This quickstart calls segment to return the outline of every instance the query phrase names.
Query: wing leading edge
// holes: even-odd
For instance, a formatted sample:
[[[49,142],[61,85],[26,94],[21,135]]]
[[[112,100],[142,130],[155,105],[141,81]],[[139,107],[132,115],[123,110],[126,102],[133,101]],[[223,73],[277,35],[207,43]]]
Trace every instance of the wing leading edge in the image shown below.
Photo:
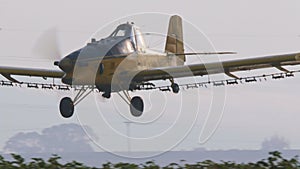
[[[38,69],[30,68],[9,67],[8,67],[2,67],[4,66],[0,67],[0,74],[1,74],[8,79],[12,81],[18,82],[16,80],[11,77],[11,75],[29,76],[41,77],[46,78],[48,77],[53,78],[61,78],[64,76],[64,72],[57,70]]]
[[[289,72],[281,66],[296,65],[300,64],[300,53],[293,53],[291,54],[287,54],[268,56],[245,59],[232,60],[220,62],[216,62],[201,64],[197,64],[187,65],[175,67],[167,67],[150,69],[139,72],[126,72],[132,75],[131,73],[135,74],[134,79],[138,81],[163,80],[164,79],[185,77],[192,76],[200,76],[210,74],[225,73],[230,76],[236,78],[231,72],[243,71],[273,67],[283,71]]]

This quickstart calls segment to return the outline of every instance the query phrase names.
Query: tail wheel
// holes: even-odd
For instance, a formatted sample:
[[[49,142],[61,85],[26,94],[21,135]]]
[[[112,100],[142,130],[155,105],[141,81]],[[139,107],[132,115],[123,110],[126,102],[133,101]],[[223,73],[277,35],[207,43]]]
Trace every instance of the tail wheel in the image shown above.
[[[70,118],[74,113],[74,104],[71,98],[67,97],[63,97],[65,98],[61,99],[59,109],[60,107],[60,112],[63,117],[66,118]]]
[[[180,89],[178,84],[177,83],[173,83],[172,85],[171,83],[171,86],[173,93],[178,93]]]
[[[130,111],[133,116],[137,117],[141,116],[144,110],[144,104],[142,98],[138,96],[136,96],[132,98],[130,102]]]

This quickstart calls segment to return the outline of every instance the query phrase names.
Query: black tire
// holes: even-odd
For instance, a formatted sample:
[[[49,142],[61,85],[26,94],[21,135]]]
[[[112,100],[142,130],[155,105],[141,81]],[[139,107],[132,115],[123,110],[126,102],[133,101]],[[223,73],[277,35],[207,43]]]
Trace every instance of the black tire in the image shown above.
[[[67,97],[63,97],[65,98],[61,99],[59,109],[60,107],[60,112],[63,117],[66,118],[70,118],[74,113],[74,104],[71,98]]]
[[[171,86],[173,93],[179,93],[179,91],[180,89],[178,84],[177,83],[173,83]]]
[[[142,98],[138,96],[136,96],[132,98],[130,102],[130,111],[132,115],[136,117],[140,117],[143,113],[144,108],[144,104]]]

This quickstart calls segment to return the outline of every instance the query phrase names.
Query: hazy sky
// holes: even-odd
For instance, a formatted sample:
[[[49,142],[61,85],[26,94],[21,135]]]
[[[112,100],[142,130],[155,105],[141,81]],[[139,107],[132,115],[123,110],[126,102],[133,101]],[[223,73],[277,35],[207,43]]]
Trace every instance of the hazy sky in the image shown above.
[[[20,1],[14,0],[0,0],[0,49],[1,65],[46,68],[56,69],[53,64],[44,57],[33,54],[32,50],[38,38],[45,31],[57,27],[62,54],[66,54],[86,44],[92,33],[111,21],[133,14],[147,12],[164,13],[163,17],[157,20],[148,21],[157,25],[147,25],[147,20],[140,26],[142,30],[154,27],[162,31],[166,30],[168,19],[165,14],[178,14],[198,28],[208,37],[217,50],[235,51],[239,54],[232,56],[221,56],[225,59],[246,58],[271,54],[295,52],[300,51],[300,1],[296,0],[279,1],[263,0],[191,1],[181,1],[175,0],[160,1],[156,0],[143,2],[135,0],[119,1],[104,1],[92,0],[82,1],[62,0],[41,1],[35,0]],[[300,148],[300,138],[298,130],[300,126],[299,88],[300,74],[294,78],[283,80],[273,80],[261,83],[233,86],[226,87],[226,96],[224,113],[221,123],[212,138],[204,144],[198,144],[199,135],[206,115],[200,113],[194,127],[187,137],[180,145],[176,146],[177,150],[201,147],[209,149],[258,149],[263,140],[274,135],[285,137],[289,142],[291,148]],[[61,118],[58,111],[58,104],[61,97],[71,95],[67,92],[54,92],[17,88],[11,88],[1,87],[0,114],[0,148],[4,145],[8,138],[19,132],[38,131],[56,124],[67,123],[78,123],[78,118],[65,119]],[[169,101],[166,108],[167,115],[157,123],[141,126],[131,124],[131,135],[143,137],[149,134],[156,134],[168,128],[176,118],[169,112],[177,109],[175,105],[183,98],[193,97],[193,93],[199,93],[201,102],[197,106],[208,110],[211,103],[211,89],[200,89],[184,92],[179,99],[172,94],[162,94],[155,92],[149,97],[156,99],[151,103],[155,110],[160,110],[160,103],[157,99],[164,97]],[[118,100],[114,102],[96,98],[99,102],[100,109],[111,124],[121,132],[126,133],[124,121],[113,106]],[[77,107],[77,112],[84,122],[97,123],[96,118],[89,116],[90,112],[98,112],[94,102],[95,97],[91,96]],[[185,38],[196,50],[201,50],[202,45],[192,33],[185,30]],[[114,144],[115,137],[104,132],[99,138],[107,138],[111,140],[111,149],[118,150],[126,150],[126,138],[123,145]],[[248,75],[269,72],[280,72],[274,68],[269,70],[241,73],[237,75]],[[161,141],[161,144],[167,144],[177,138],[176,133]],[[187,107],[195,107],[195,103],[184,100]],[[145,150],[152,150],[159,147],[153,145],[153,147],[145,147]],[[180,118],[189,118],[193,117],[188,114]],[[143,149],[137,145],[136,150]],[[147,118],[152,119],[151,115],[148,114]],[[144,98],[148,105],[149,99]],[[105,125],[99,122],[97,126]],[[34,81],[35,77],[27,80]],[[116,94],[112,97],[117,99]],[[141,95],[148,95],[141,93],[137,93]]]

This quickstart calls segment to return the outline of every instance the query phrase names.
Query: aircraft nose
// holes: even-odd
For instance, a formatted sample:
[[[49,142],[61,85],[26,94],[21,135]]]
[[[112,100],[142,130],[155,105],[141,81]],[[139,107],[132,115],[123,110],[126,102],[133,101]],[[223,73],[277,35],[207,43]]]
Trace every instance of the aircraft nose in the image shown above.
[[[55,65],[59,67],[59,68],[65,72],[69,72],[72,71],[73,67],[73,64],[71,59],[67,57],[63,58],[63,59],[59,61],[55,61],[54,64]]]

